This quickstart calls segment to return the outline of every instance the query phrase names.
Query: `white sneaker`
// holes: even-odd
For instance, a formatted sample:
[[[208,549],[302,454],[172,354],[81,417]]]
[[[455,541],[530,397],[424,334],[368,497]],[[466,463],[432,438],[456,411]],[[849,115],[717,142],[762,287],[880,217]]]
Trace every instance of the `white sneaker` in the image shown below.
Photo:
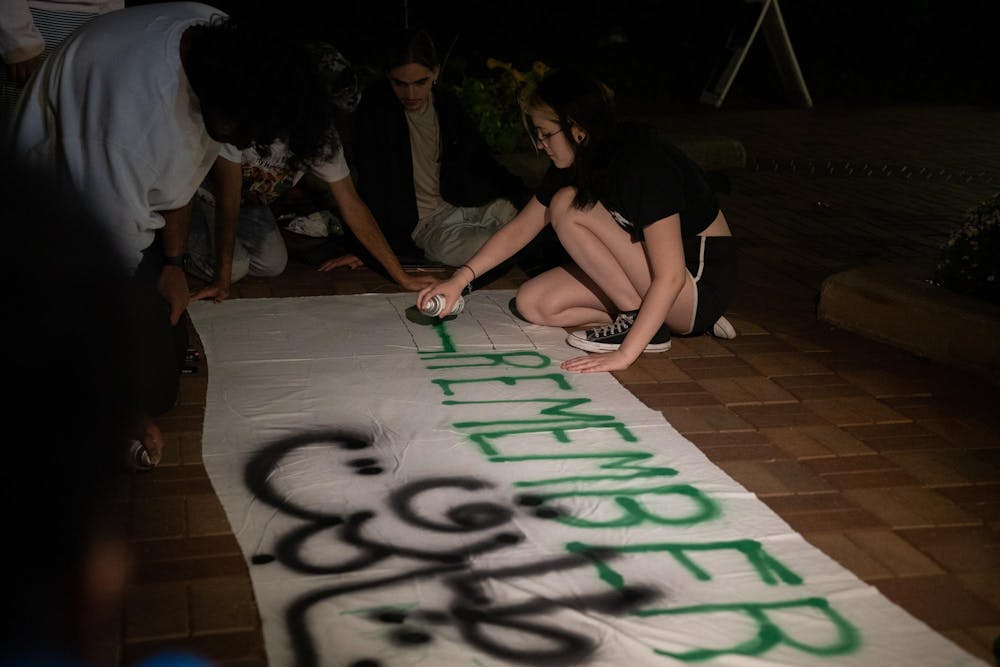
[[[333,218],[332,214],[328,211],[316,211],[304,216],[297,216],[288,223],[287,229],[292,232],[306,236],[317,238],[324,238],[330,236],[330,229]]]
[[[737,333],[732,324],[722,315],[715,323],[712,328],[712,334],[716,337],[723,339],[733,339],[736,337]]]

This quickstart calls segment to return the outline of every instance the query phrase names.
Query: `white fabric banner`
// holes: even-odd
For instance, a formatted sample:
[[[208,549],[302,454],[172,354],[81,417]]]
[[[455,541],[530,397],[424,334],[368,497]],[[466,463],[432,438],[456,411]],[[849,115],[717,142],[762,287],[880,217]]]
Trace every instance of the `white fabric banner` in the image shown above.
[[[739,485],[607,373],[580,375],[561,372],[559,362],[579,352],[565,345],[563,330],[529,325],[512,316],[507,305],[514,291],[498,290],[472,294],[462,315],[444,322],[419,315],[412,294],[237,300],[189,307],[210,364],[203,450],[206,467],[249,564],[271,665],[397,666],[402,665],[660,665],[666,666],[984,665],[806,542],[754,495]]]

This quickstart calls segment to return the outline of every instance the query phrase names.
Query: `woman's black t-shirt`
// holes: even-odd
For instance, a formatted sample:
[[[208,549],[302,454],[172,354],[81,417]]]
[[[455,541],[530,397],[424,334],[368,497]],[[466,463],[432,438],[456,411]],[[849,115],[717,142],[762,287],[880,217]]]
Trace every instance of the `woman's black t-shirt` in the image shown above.
[[[617,147],[609,165],[608,176],[598,193],[598,200],[611,214],[616,223],[638,240],[642,240],[644,227],[674,214],[680,215],[682,237],[694,236],[705,230],[719,214],[719,207],[715,195],[708,184],[701,167],[679,149],[645,129],[623,128],[617,139]],[[558,190],[571,184],[570,169],[560,169],[551,166],[534,194],[538,201],[547,207]]]

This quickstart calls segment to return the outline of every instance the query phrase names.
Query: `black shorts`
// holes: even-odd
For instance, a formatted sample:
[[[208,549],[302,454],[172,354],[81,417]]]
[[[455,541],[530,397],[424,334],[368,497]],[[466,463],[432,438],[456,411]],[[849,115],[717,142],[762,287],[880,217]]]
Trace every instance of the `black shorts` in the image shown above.
[[[736,240],[730,236],[696,236],[682,239],[686,266],[695,282],[696,290],[696,301],[690,335],[698,335],[711,330],[715,322],[723,315],[735,296],[738,270]]]

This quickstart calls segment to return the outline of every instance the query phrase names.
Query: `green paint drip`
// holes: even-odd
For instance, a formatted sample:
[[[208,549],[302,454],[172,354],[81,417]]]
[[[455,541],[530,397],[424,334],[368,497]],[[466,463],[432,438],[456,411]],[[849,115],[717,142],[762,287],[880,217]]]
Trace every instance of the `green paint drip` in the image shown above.
[[[825,657],[844,655],[856,652],[862,646],[859,630],[836,611],[825,598],[804,598],[800,599],[770,603],[748,603],[710,604],[668,609],[637,610],[632,614],[643,617],[660,615],[705,614],[724,612],[744,613],[757,623],[758,630],[755,638],[725,649],[714,649],[702,648],[684,652],[670,652],[654,648],[655,653],[687,662],[698,662],[729,654],[756,656],[764,654],[781,643],[808,654]],[[799,642],[788,635],[766,614],[770,610],[792,609],[790,608],[809,608],[821,612],[836,628],[837,638],[824,647]]]
[[[607,564],[606,561],[596,556],[592,550],[591,546],[581,542],[570,542],[565,545],[566,550],[572,553],[580,554],[587,558],[593,562],[598,573],[599,578],[605,581],[613,588],[617,590],[622,590],[625,586],[625,581],[623,576]],[[619,551],[615,547],[612,551]]]
[[[439,320],[433,324],[433,328],[440,338],[442,346],[444,352],[449,353],[455,352],[457,348],[455,346],[447,330],[445,322]]]

